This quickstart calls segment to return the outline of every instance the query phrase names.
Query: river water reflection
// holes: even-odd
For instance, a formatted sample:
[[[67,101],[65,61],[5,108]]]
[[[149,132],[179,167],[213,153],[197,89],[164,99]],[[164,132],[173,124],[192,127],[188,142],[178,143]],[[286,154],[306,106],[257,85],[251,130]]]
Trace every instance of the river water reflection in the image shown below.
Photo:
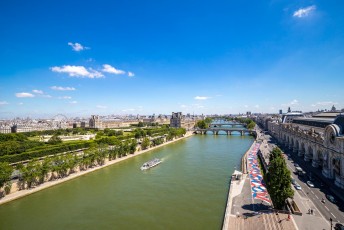
[[[241,157],[253,143],[253,138],[249,136],[205,135],[197,135],[157,149],[86,175],[9,203],[0,206],[0,229],[145,229],[221,229],[223,216],[225,209],[230,175],[235,167],[239,168]],[[144,172],[140,171],[140,167],[144,162],[156,157],[163,160],[162,164]]]

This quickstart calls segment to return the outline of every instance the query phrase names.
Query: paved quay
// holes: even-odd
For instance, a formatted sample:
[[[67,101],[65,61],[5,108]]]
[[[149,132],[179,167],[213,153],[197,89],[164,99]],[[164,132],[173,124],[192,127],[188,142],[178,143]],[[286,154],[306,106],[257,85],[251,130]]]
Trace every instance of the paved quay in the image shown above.
[[[319,229],[320,230],[325,229],[329,229],[330,227],[329,221],[324,218],[315,205],[312,200],[308,197],[306,193],[302,191],[298,191],[293,187],[294,193],[294,200],[302,213],[302,216],[296,215],[292,215],[298,229],[307,230]],[[259,132],[259,139],[262,143],[260,150],[263,156],[268,163],[269,152],[270,153],[274,147],[276,147],[274,139],[270,135]],[[298,177],[294,174],[290,164],[286,158],[287,165],[291,172],[291,176],[295,179],[300,183]],[[313,215],[307,213],[309,209],[314,209]]]
[[[295,224],[293,217],[287,214],[281,213],[276,213],[272,208],[270,204],[262,199],[253,198],[253,192],[252,182],[250,178],[250,167],[249,163],[250,153],[257,147],[255,142],[254,142],[243,158],[243,172],[247,168],[249,174],[243,174],[241,179],[232,178],[230,185],[226,209],[223,226],[222,230],[258,230],[262,229],[275,230],[275,229],[292,230],[298,229]]]

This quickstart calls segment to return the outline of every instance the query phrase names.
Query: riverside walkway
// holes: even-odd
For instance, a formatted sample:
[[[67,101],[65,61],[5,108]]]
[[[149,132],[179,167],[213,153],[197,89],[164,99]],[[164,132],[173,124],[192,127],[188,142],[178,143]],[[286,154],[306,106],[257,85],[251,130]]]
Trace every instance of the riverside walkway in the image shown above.
[[[297,229],[292,216],[284,213],[278,213],[273,210],[271,205],[271,201],[264,185],[258,164],[255,157],[260,145],[254,142],[251,147],[246,153],[243,158],[243,163],[242,167],[244,173],[247,171],[247,174],[243,174],[241,179],[237,180],[234,176],[231,181],[223,225],[223,230],[250,230],[269,229],[273,230],[277,229],[284,230],[293,230]]]

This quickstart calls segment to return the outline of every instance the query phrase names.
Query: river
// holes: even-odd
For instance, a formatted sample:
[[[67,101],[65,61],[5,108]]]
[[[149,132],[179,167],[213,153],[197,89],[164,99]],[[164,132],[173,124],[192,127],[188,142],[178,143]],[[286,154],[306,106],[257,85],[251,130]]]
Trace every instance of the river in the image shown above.
[[[221,229],[226,203],[230,176],[235,168],[239,168],[242,155],[246,152],[253,142],[253,138],[249,136],[205,135],[197,135],[162,147],[133,158],[129,159],[55,186],[0,206],[0,229],[36,229],[76,229],[216,229]],[[140,165],[153,158],[160,158],[164,161],[157,166],[146,171],[140,171]]]

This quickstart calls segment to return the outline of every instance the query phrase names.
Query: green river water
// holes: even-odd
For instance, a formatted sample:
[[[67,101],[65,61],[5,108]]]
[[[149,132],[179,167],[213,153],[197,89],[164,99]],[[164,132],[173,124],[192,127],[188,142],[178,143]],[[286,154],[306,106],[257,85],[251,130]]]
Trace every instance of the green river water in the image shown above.
[[[253,142],[253,138],[249,136],[205,135],[196,135],[159,148],[133,158],[118,163],[28,196],[0,206],[0,229],[36,229],[45,229],[49,230],[58,229],[221,229],[227,198],[229,179],[235,168],[239,168],[242,155],[246,152]],[[140,171],[140,166],[145,162],[154,158],[160,158],[164,161],[159,165],[146,171]]]

